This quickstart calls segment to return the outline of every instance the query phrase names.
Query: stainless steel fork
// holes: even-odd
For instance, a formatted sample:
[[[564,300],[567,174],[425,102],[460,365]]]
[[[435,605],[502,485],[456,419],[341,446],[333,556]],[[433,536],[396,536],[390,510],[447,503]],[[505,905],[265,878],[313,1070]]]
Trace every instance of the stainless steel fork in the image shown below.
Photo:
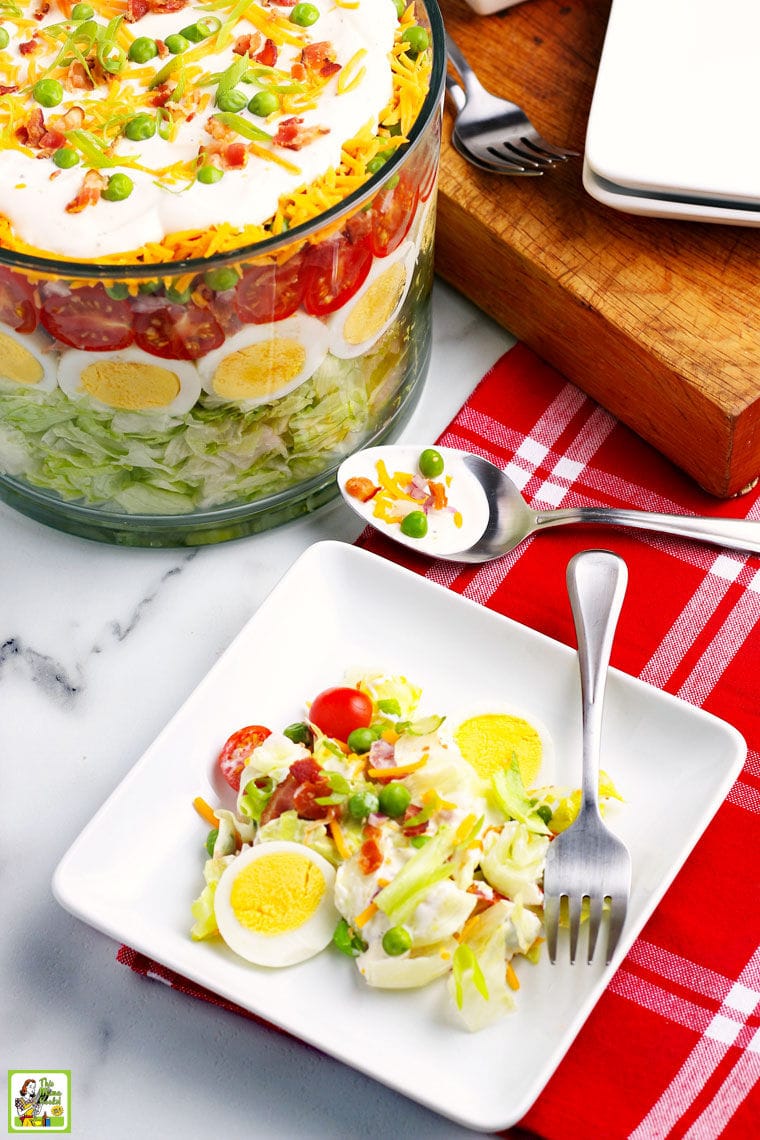
[[[494,96],[483,87],[456,43],[446,34],[447,57],[461,78],[466,98],[463,106],[459,106],[454,126],[454,140],[465,157],[469,154],[478,163],[497,172],[513,174],[539,173],[579,153],[573,150],[556,147],[544,140],[519,106],[507,100]],[[449,93],[454,94],[450,85]]]
[[[609,899],[609,925],[606,960],[609,964],[625,922],[631,882],[631,857],[624,843],[611,833],[602,820],[597,801],[603,708],[611,647],[627,584],[627,566],[621,558],[605,550],[588,550],[575,555],[567,566],[567,586],[577,634],[582,703],[583,745],[583,767],[580,811],[574,823],[551,842],[547,854],[544,876],[544,922],[550,961],[556,963],[558,930],[562,900],[567,899],[571,963],[575,962],[584,900],[588,900],[588,964],[593,959],[605,901]]]

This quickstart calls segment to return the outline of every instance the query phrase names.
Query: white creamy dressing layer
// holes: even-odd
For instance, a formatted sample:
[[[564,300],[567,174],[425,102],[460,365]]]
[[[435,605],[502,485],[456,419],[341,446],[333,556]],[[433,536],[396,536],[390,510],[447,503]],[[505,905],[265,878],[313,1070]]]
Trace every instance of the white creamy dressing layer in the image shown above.
[[[235,227],[262,223],[275,213],[280,196],[314,180],[339,163],[342,145],[370,122],[375,127],[393,92],[389,57],[398,20],[392,0],[357,0],[356,8],[338,8],[329,0],[318,1],[320,19],[308,29],[310,42],[330,41],[337,61],[344,68],[359,50],[367,51],[360,64],[365,74],[349,92],[338,94],[338,73],[327,83],[316,108],[302,112],[304,125],[330,128],[299,150],[273,148],[299,171],[295,173],[271,161],[250,154],[245,168],[226,171],[221,181],[210,185],[194,182],[189,188],[157,186],[154,175],[124,167],[135,186],[131,196],[120,202],[102,200],[78,213],[66,213],[66,206],[80,190],[87,167],[83,164],[53,173],[51,160],[30,157],[14,149],[0,151],[0,212],[8,217],[22,240],[56,255],[87,259],[131,250],[175,232],[227,223]],[[136,155],[147,166],[159,168],[193,157],[202,143],[211,141],[204,127],[213,107],[180,125],[173,143],[158,137],[140,143],[121,138],[115,152]],[[206,15],[202,10],[189,6],[174,14],[148,15],[130,27],[135,35],[163,39]],[[203,57],[202,68],[212,74],[223,71],[236,59],[231,44],[222,52]],[[277,68],[287,72],[301,49],[285,44],[279,48]],[[243,110],[240,115],[274,135],[284,114],[266,121]],[[78,102],[76,93],[67,92],[61,105],[43,111],[46,120]],[[242,19],[233,38],[257,30]],[[159,71],[167,59],[155,59],[148,65]],[[252,97],[258,89],[255,85],[240,85]],[[43,22],[60,22],[60,12]],[[108,176],[120,169],[115,167],[102,172]]]

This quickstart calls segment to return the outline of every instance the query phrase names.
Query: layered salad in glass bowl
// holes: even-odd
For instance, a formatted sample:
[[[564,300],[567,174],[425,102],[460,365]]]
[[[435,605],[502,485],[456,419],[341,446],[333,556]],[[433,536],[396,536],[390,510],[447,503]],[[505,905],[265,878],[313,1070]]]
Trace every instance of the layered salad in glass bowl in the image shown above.
[[[91,0],[1,0],[0,5],[0,498],[35,518],[79,535],[126,544],[169,545],[214,542],[265,529],[319,506],[336,493],[335,470],[347,453],[390,436],[407,420],[422,386],[429,361],[433,237],[444,58],[441,21],[433,0],[297,0]]]

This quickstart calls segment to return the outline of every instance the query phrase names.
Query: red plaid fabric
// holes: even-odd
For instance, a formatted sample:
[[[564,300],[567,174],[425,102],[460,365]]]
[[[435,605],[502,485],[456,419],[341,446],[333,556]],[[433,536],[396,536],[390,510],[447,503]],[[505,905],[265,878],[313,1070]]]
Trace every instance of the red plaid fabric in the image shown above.
[[[548,1140],[716,1140],[748,1140],[760,1136],[760,885],[757,872],[760,843],[760,713],[756,696],[760,674],[760,558],[663,536],[596,526],[559,529],[529,540],[498,561],[472,568],[426,560],[369,532],[361,544],[495,610],[571,645],[575,641],[565,585],[566,562],[579,549],[602,546],[616,550],[629,564],[629,585],[611,663],[734,724],[748,741],[748,758],[743,772],[592,1013],[560,1067],[520,1126]],[[663,512],[760,517],[760,488],[727,503],[711,498],[671,464],[523,346],[517,344],[488,373],[438,442],[477,453],[505,468],[535,507],[598,505],[631,506]],[[226,1004],[124,947],[119,960],[187,992]]]

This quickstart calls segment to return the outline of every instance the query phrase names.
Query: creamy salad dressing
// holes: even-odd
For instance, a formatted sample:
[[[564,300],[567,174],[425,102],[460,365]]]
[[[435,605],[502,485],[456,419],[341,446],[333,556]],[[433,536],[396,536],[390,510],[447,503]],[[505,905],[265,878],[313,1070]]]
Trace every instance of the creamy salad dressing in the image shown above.
[[[7,215],[22,240],[58,255],[84,259],[126,252],[175,232],[225,223],[235,226],[262,223],[273,215],[281,196],[313,181],[339,163],[342,145],[369,123],[374,128],[393,91],[389,58],[398,18],[392,0],[356,0],[356,7],[342,8],[321,0],[319,20],[308,29],[304,42],[329,41],[343,69],[361,49],[361,79],[342,95],[338,90],[340,72],[327,83],[316,106],[301,113],[305,125],[329,128],[301,149],[272,148],[296,170],[251,154],[244,169],[228,171],[216,184],[161,187],[154,174],[123,167],[135,184],[130,198],[115,203],[102,199],[78,213],[66,213],[66,206],[79,191],[86,168],[83,164],[67,170],[51,170],[52,163],[10,148],[0,151],[0,213]],[[204,128],[210,111],[180,124],[174,142],[158,137],[138,143],[120,137],[115,153],[140,157],[141,163],[156,170],[193,157],[210,137]],[[206,14],[199,8],[188,6],[173,14],[149,14],[130,26],[132,35],[163,39]],[[226,49],[203,58],[202,66],[210,74],[220,73],[238,58],[232,51],[234,37]],[[287,70],[300,54],[300,46],[281,44],[277,68]],[[43,109],[46,121],[81,100],[82,92],[65,92],[64,101],[52,110]],[[274,134],[279,121],[289,115],[280,113],[267,120],[248,115],[250,122]],[[38,25],[61,22],[61,13],[55,7]],[[140,67],[159,71],[168,60],[157,58]],[[257,31],[252,25],[241,19],[234,35]],[[22,60],[17,45],[11,43],[3,54]],[[116,166],[104,172],[110,175],[122,168]],[[253,96],[257,87],[244,87]]]

